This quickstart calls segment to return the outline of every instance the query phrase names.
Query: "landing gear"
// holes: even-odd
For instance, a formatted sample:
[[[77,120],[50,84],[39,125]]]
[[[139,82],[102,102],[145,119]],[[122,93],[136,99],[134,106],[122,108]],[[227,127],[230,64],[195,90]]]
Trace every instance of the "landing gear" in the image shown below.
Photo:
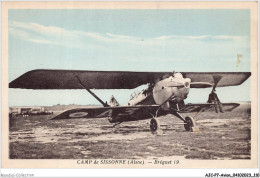
[[[195,121],[192,117],[188,116],[186,117],[185,118],[184,127],[186,131],[193,132],[196,130],[198,130],[198,126],[197,128],[196,125]]]
[[[157,118],[153,118],[152,120],[151,118],[150,125],[150,129],[153,134],[162,135],[162,130],[160,130],[160,124],[158,119]]]
[[[181,120],[182,120],[184,125],[185,130],[191,132],[198,132],[199,130],[199,129],[196,125],[195,121],[192,117],[188,116],[184,118],[181,114],[180,116],[179,110],[173,109],[169,111],[172,114]],[[163,131],[161,130],[160,129],[160,124],[157,118],[158,112],[160,108],[158,108],[158,109],[155,114],[156,115],[151,114],[153,117],[150,122],[150,129],[153,134],[162,135]]]
[[[158,130],[160,129],[160,124],[157,118],[153,118],[152,120],[151,118],[150,125],[150,129],[152,133],[154,133]]]
[[[184,127],[186,131],[193,132],[197,132],[199,131],[199,127],[197,127],[195,121],[192,117],[188,116],[184,118],[183,119],[183,115],[182,117],[177,111],[173,111],[172,114],[176,116],[178,118],[184,122]]]

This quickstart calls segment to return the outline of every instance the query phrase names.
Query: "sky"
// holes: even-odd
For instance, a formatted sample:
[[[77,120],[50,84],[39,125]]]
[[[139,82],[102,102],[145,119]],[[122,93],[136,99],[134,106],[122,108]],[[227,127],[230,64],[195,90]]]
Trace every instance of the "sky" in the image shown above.
[[[250,72],[250,10],[223,10],[157,10],[97,10],[93,9],[85,10],[29,10],[8,10],[8,76],[9,82],[28,71],[36,69],[62,69],[108,71],[163,71],[168,72],[172,71],[181,72]],[[31,106],[36,105],[45,106],[59,104],[98,104],[100,103],[84,90],[41,90],[9,89],[8,96],[9,106]],[[219,88],[217,92],[221,102],[240,101],[250,101],[250,78],[240,86]],[[92,90],[95,94],[105,101],[109,101],[112,94],[121,104],[125,104],[130,98],[130,94],[137,90],[144,89],[146,85],[133,90]],[[206,102],[211,89],[191,89],[185,103],[197,103]],[[237,55],[242,55],[240,62],[237,66]]]

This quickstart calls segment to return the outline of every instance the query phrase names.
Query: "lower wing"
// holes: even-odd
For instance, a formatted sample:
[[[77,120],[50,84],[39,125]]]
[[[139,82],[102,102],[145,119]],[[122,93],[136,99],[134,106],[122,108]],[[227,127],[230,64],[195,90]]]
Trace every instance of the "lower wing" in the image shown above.
[[[158,105],[142,105],[138,106],[129,106],[107,107],[103,107],[85,108],[81,108],[68,110],[59,114],[51,119],[52,120],[70,119],[85,118],[85,119],[90,118],[100,118],[118,116],[116,115],[120,116],[131,117],[126,121],[136,120],[140,120],[144,119],[151,118],[153,117],[160,106]],[[215,108],[216,104],[204,103],[200,104],[187,104],[178,111],[178,112],[182,113],[199,112],[211,111],[215,111]],[[241,104],[235,103],[222,103],[222,107],[224,111],[231,111],[240,105]],[[158,116],[168,113],[161,110],[158,112]]]
[[[69,119],[84,118],[98,118],[111,117],[114,115],[123,115],[127,116],[128,115],[130,116],[142,113],[144,114],[145,113],[151,117],[153,116],[148,113],[155,113],[159,106],[160,105],[144,105],[140,106],[128,106],[108,107],[102,107],[88,108],[84,108],[74,109],[68,110],[52,118],[51,120]]]
[[[215,107],[218,107],[217,104],[209,103],[202,103],[200,104],[187,104],[181,109],[180,110],[181,113],[200,112],[211,111],[215,112]],[[238,103],[221,103],[223,111],[225,112],[229,112],[236,108],[241,104]]]

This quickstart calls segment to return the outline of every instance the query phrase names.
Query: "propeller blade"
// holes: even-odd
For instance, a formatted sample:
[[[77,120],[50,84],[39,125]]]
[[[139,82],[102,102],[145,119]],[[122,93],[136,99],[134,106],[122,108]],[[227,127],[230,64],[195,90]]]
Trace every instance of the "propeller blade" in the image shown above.
[[[190,88],[208,88],[214,86],[210,83],[204,82],[191,82],[190,84]]]
[[[184,84],[172,84],[174,85],[167,86],[164,88],[177,87],[184,87]]]

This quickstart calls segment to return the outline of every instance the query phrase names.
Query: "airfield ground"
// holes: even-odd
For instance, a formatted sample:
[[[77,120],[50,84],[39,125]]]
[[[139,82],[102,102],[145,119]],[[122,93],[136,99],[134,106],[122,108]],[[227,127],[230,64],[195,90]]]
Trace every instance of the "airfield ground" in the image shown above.
[[[186,132],[183,125],[171,125],[177,122],[179,123],[179,120],[172,116],[165,116],[160,118],[160,122],[164,133],[160,136],[152,135],[149,129],[149,120],[124,123],[114,128],[105,118],[99,119],[84,119],[64,120],[50,121],[51,115],[41,116],[18,117],[10,118],[9,124],[10,124],[9,132],[10,146],[9,157],[12,159],[102,159],[110,158],[115,159],[149,159],[165,157],[177,157],[181,159],[250,159],[251,145],[251,103],[245,102],[231,112],[221,113],[207,112],[197,115],[195,119],[200,129],[199,133]],[[189,113],[192,117],[195,113]]]

